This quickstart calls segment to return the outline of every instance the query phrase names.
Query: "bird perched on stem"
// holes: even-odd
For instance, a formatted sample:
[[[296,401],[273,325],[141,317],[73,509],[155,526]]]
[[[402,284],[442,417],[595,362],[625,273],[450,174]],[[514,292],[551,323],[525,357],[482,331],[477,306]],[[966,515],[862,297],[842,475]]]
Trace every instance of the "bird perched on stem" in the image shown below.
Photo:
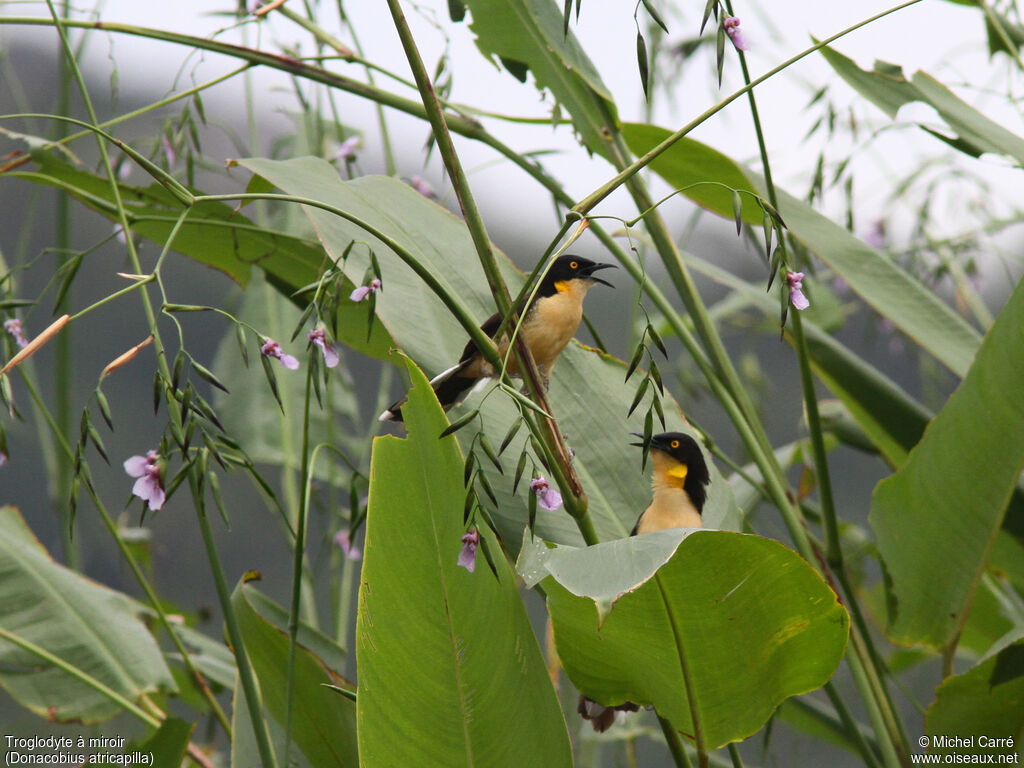
[[[582,304],[587,291],[597,283],[615,287],[593,274],[599,270],[615,267],[615,265],[595,262],[578,256],[564,255],[556,259],[541,282],[533,301],[525,310],[519,334],[529,350],[540,372],[547,380],[559,355],[574,335],[582,319]],[[474,341],[470,340],[457,364],[435,377],[430,383],[445,412],[460,402],[483,380],[497,375],[498,371],[483,356]],[[380,421],[402,421],[401,406],[405,401],[403,397],[379,416]],[[481,326],[482,331],[493,338],[501,326],[502,316],[496,313]],[[503,334],[497,345],[499,353],[503,358],[508,348],[509,334]],[[506,367],[509,374],[519,375],[518,366],[513,356]],[[522,316],[526,300],[516,309]]]
[[[669,432],[652,436],[646,444],[641,434],[633,433],[642,440],[634,445],[647,448],[653,464],[652,482],[653,496],[651,503],[640,517],[630,535],[635,535],[671,528],[682,527],[703,528],[702,513],[710,480],[708,466],[697,443],[691,436],[678,432]],[[637,711],[639,706],[629,701],[609,708],[581,694],[577,710],[584,719],[590,720],[595,731],[604,732],[612,725],[617,711]]]

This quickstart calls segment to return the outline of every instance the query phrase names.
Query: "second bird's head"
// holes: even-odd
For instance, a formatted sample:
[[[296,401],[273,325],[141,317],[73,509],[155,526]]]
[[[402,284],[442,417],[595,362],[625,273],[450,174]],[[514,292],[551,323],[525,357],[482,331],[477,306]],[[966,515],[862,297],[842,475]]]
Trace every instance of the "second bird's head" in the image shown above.
[[[702,451],[694,438],[682,432],[667,432],[650,436],[650,441],[646,444],[650,453],[655,457],[655,472],[664,472],[667,476],[665,480],[680,484],[687,493],[698,512],[702,511],[707,495],[707,486],[710,482],[709,470]],[[641,441],[631,444],[639,447],[644,447],[643,434],[633,433]]]
[[[581,257],[573,255],[563,255],[554,261],[542,283],[540,293],[544,295],[550,295],[570,289],[575,281],[581,281],[577,284],[587,289],[597,282],[614,288],[611,283],[593,274],[599,270],[616,267],[616,265],[597,262]]]

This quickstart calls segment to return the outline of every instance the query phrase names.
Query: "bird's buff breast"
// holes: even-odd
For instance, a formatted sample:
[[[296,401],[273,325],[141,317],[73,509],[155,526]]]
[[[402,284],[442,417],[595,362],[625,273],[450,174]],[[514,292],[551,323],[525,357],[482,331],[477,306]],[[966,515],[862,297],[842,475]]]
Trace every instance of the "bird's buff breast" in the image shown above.
[[[571,289],[547,298],[529,315],[522,331],[526,342],[537,365],[547,373],[559,355],[576,332],[582,319],[582,300],[584,291]]]

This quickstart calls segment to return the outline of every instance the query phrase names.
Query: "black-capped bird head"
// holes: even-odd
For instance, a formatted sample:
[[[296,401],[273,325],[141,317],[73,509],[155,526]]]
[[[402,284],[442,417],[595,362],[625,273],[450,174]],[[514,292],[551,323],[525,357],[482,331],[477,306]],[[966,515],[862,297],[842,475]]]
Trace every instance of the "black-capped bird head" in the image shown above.
[[[672,487],[680,487],[684,489],[698,513],[702,512],[707,496],[707,486],[710,482],[709,470],[700,447],[692,436],[679,432],[668,432],[653,435],[645,445],[642,434],[634,433],[641,440],[631,445],[647,448],[654,461],[654,483]]]
[[[613,287],[612,283],[593,275],[599,270],[617,267],[613,264],[601,263],[573,255],[564,255],[555,260],[541,284],[539,292],[540,296],[548,296],[570,290],[574,281],[581,281],[578,285],[588,288],[597,283]]]

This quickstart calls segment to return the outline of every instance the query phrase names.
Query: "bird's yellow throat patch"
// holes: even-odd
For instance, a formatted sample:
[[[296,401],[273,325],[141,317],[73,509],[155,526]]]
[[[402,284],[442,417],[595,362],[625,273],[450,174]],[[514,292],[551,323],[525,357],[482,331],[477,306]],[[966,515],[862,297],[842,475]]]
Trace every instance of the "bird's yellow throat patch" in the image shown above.
[[[671,478],[676,479],[681,487],[683,485],[688,474],[688,466],[684,464],[679,464],[669,469],[666,474]]]
[[[560,293],[564,293],[570,290],[569,281],[556,281],[554,285],[556,291]]]

